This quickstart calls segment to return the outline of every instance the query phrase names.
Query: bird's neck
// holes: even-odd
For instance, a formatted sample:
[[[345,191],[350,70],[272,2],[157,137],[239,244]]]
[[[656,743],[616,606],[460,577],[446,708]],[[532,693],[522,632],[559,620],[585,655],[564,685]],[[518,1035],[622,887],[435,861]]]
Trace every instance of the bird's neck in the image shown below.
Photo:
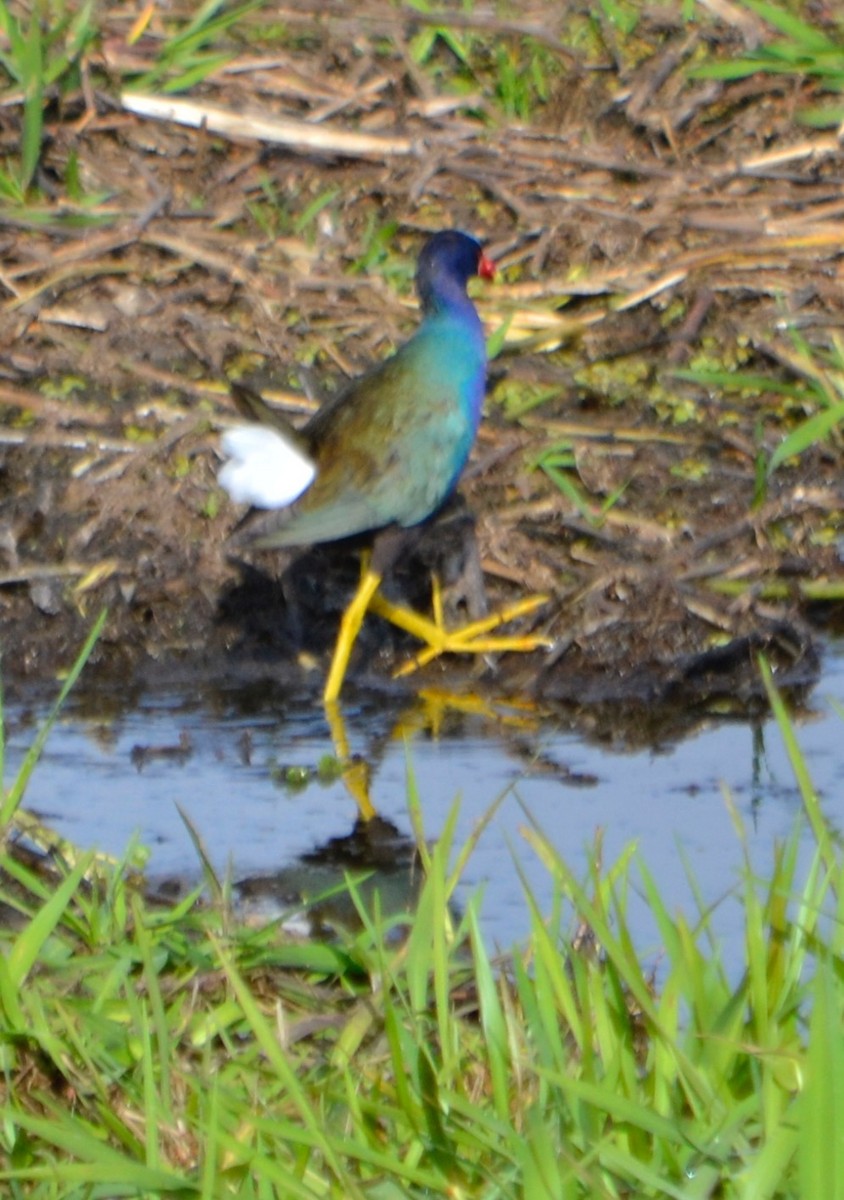
[[[423,318],[420,333],[435,334],[440,339],[456,335],[459,340],[459,355],[463,362],[482,368],[485,364],[485,338],[482,323],[473,302],[466,293],[465,286],[455,281],[447,280],[442,284],[421,295]]]
[[[451,277],[439,278],[423,289],[420,296],[424,317],[451,315],[457,317],[467,315],[476,316],[474,305],[466,293],[465,284]]]

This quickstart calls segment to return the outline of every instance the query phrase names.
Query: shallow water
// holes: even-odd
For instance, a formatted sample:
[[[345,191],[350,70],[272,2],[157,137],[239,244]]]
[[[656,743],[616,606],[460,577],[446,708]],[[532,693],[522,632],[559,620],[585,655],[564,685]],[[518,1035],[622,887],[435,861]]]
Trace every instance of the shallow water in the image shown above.
[[[483,922],[491,946],[507,947],[526,935],[529,917],[516,863],[522,864],[543,911],[549,908],[553,887],[520,833],[531,818],[581,877],[598,828],[603,829],[605,865],[634,839],[669,906],[694,911],[684,865],[689,863],[707,903],[727,896],[743,870],[743,851],[723,794],[727,788],[746,827],[751,866],[764,878],[769,870],[774,842],[787,836],[802,805],[776,724],[708,720],[679,743],[631,752],[592,744],[548,717],[540,722],[506,709],[497,718],[445,709],[437,732],[406,727],[420,721],[418,711],[407,717],[404,732],[395,730],[397,717],[373,706],[345,710],[350,747],[372,765],[371,796],[379,813],[408,837],[407,772],[410,763],[422,802],[426,835],[435,838],[459,796],[458,845],[498,798],[500,803],[480,840],[458,892],[458,905],[479,885],[484,885]],[[350,859],[347,838],[355,824],[356,806],[342,779],[291,786],[289,766],[309,776],[334,749],[324,715],[304,697],[253,688],[204,694],[171,692],[127,697],[78,690],[69,700],[32,778],[25,802],[53,827],[78,844],[121,855],[134,832],[151,848],[150,875],[198,878],[197,855],[176,805],[188,813],[219,872],[231,868],[234,879],[288,870],[280,887],[285,893],[308,877],[310,894],[325,888],[330,865],[365,865],[359,855]],[[844,829],[844,642],[826,654],[823,677],[797,723],[799,739],[831,824]],[[7,706],[7,784],[30,745],[44,706],[16,701]],[[715,921],[729,962],[742,960],[737,905],[722,902]],[[657,949],[644,904],[633,899],[634,921],[645,951]],[[393,833],[381,851],[381,861],[391,864],[404,857],[410,843]],[[813,850],[808,829],[802,835],[804,862]],[[310,853],[305,873],[289,870]]]

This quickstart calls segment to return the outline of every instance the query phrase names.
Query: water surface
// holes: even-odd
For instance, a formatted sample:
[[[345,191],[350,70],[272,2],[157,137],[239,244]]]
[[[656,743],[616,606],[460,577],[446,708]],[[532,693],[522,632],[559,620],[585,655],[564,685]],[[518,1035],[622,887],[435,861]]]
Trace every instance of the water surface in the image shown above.
[[[371,797],[379,813],[409,838],[406,774],[411,767],[422,802],[426,834],[434,839],[459,798],[458,838],[464,840],[496,801],[499,807],[482,835],[459,889],[458,904],[479,886],[484,886],[483,923],[492,946],[508,947],[526,935],[529,920],[516,862],[524,868],[541,905],[550,906],[552,885],[521,834],[531,819],[581,875],[598,828],[603,829],[606,864],[634,840],[670,907],[693,908],[683,862],[690,864],[707,902],[727,896],[744,870],[743,850],[725,799],[728,792],[744,823],[752,867],[764,878],[770,867],[774,845],[791,831],[802,804],[774,721],[707,720],[677,744],[633,750],[593,744],[552,717],[537,721],[506,708],[493,717],[441,708],[433,730],[408,726],[421,721],[418,712],[401,727],[400,715],[372,702],[345,710],[350,749],[372,763]],[[79,690],[71,696],[32,778],[25,802],[66,838],[120,856],[134,833],[151,848],[150,874],[195,879],[199,874],[196,854],[177,807],[188,813],[218,870],[239,878],[276,873],[311,855],[310,871],[322,881],[313,853],[324,860],[326,844],[342,847],[355,824],[356,806],[343,781],[312,778],[321,762],[335,751],[324,715],[306,696],[255,687],[189,694],[176,690],[126,697]],[[827,653],[823,678],[797,722],[799,739],[831,824],[844,828],[844,647],[839,643]],[[19,702],[8,705],[7,783],[30,743],[44,706]],[[717,924],[728,958],[741,961],[739,907],[727,901],[719,909]],[[644,949],[656,948],[643,903],[633,904]],[[813,848],[807,829],[802,836],[804,862]],[[291,787],[292,768],[301,768],[304,785]]]

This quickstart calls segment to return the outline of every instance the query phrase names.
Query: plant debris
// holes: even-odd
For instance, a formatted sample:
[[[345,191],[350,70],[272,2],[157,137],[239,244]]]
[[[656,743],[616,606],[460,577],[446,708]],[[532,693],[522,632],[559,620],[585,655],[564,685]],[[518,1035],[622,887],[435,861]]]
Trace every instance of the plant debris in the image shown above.
[[[308,3],[273,14],[284,30],[272,46],[260,7],[228,30],[232,52],[182,99],[142,82],[157,71],[168,6],[157,6],[142,37],[118,8],[84,61],[84,86],[48,107],[36,205],[5,206],[0,229],[0,596],[8,677],[44,677],[72,653],[95,611],[108,604],[111,616],[94,658],[104,672],[301,671],[327,653],[356,562],[323,549],[300,557],[282,586],[276,580],[292,559],[263,554],[247,567],[232,562],[225,541],[239,516],[216,485],[219,431],[236,417],[225,377],[244,378],[295,417],[395,346],[414,323],[411,268],[423,232],[456,225],[483,237],[502,268],[499,282],[479,294],[479,309],[501,352],[492,364],[487,419],[461,490],[476,518],[479,549],[492,604],[550,590],[554,599],[532,620],[554,649],[480,665],[481,676],[500,691],[524,689],[558,701],[665,705],[762,701],[754,659],[763,650],[801,687],[818,671],[813,615],[841,612],[842,453],[834,406],[844,395],[841,138],[804,129],[796,118],[820,84],[784,73],[715,80],[692,68],[765,39],[764,21],[727,3],[709,4],[710,23],[691,27],[667,9],[648,11],[625,41],[597,18],[585,49],[567,43],[564,15],[535,4],[510,21],[481,12],[448,14],[451,41],[440,33],[443,18],[373,1],[357,7]],[[382,680],[415,649],[373,617],[355,661],[366,678]],[[826,405],[832,413],[827,434],[768,471],[782,439]],[[398,572],[394,587],[427,603],[425,548]],[[424,682],[478,678],[479,667],[450,661],[425,668]],[[0,142],[9,155],[18,135],[6,109]],[[291,613],[290,596],[298,590],[308,628]],[[531,61],[536,85],[518,84]]]

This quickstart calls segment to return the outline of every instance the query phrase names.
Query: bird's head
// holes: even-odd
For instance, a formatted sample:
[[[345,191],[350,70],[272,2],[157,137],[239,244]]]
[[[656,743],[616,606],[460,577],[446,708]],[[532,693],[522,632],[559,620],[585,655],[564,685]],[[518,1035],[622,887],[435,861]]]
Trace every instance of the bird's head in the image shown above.
[[[416,275],[416,286],[424,307],[438,307],[443,300],[453,294],[455,290],[464,293],[469,279],[477,274],[486,279],[492,279],[495,274],[495,265],[484,253],[481,243],[470,235],[458,230],[447,230],[435,234],[424,245],[419,257]]]

